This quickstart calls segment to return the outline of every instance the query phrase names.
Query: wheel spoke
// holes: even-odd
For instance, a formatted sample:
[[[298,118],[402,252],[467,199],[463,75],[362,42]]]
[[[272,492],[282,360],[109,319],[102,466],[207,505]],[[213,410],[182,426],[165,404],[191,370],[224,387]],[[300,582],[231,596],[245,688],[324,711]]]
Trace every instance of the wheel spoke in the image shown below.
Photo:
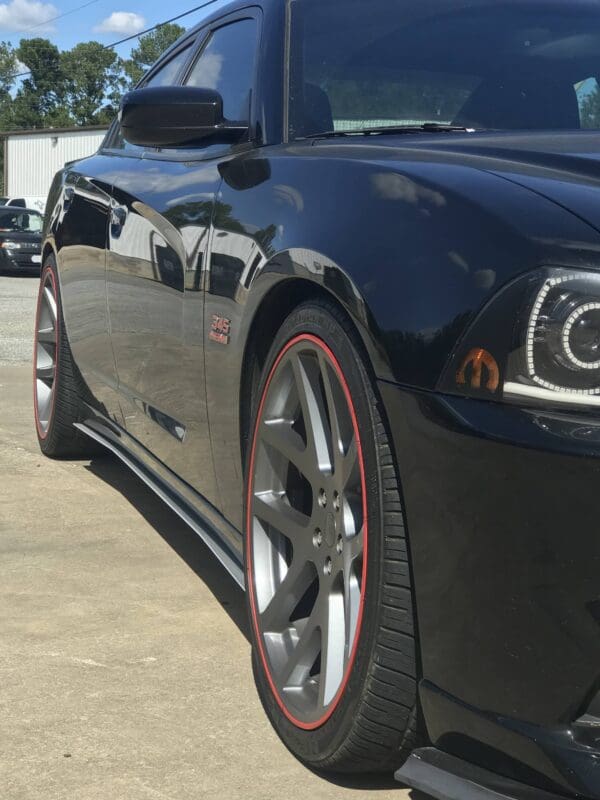
[[[343,495],[343,501],[341,506],[340,525],[340,529],[345,541],[351,541],[360,531],[363,524],[362,516],[363,512],[360,497],[352,493]]]
[[[350,537],[344,541],[344,571],[346,571],[355,560],[363,555],[364,540],[363,539],[363,530],[361,529],[358,533]]]
[[[289,626],[290,616],[308,588],[315,574],[310,568],[308,562],[296,556],[292,561],[282,581],[276,589],[269,603],[260,616],[261,627],[264,632],[280,632]]]
[[[331,378],[330,369],[323,353],[319,353],[319,365],[325,393],[325,398],[328,412],[329,428],[329,433],[331,445],[331,453],[334,473],[339,470],[344,450],[344,446],[338,413],[338,408],[335,399]]]
[[[50,386],[38,379],[36,381],[37,403],[38,420],[42,426],[47,425],[51,406],[52,391]]]
[[[348,569],[344,568],[344,606],[345,628],[345,657],[349,658],[356,630],[360,605],[360,584],[355,571],[351,564]]]
[[[292,421],[283,419],[265,420],[262,425],[261,434],[265,443],[284,457],[286,461],[293,464],[304,474],[310,470],[310,458],[302,439],[292,428]]]
[[[341,482],[342,486],[345,491],[356,486],[360,479],[360,475],[358,465],[358,454],[356,440],[354,433],[347,449],[347,450],[340,460],[340,464]]]
[[[307,364],[300,356],[296,356],[292,361],[295,383],[306,429],[307,445],[316,459],[316,465],[320,473],[331,474],[333,470],[325,408],[318,383],[318,369],[309,371]],[[316,367],[319,362],[315,362]]]
[[[44,288],[44,300],[47,308],[55,325],[57,320],[57,307],[56,300],[50,287],[47,284]]]
[[[52,383],[54,379],[55,375],[55,365],[53,361],[52,363],[41,366],[36,366],[36,376],[39,380]]]
[[[332,700],[343,679],[345,655],[346,631],[343,594],[339,591],[330,591],[322,604],[322,610],[320,623],[321,635],[321,670],[319,680],[319,703],[325,708]]]
[[[293,508],[274,492],[267,492],[254,495],[253,512],[256,517],[272,527],[292,542],[294,548],[303,549],[304,545],[308,546],[310,538],[309,519]]]
[[[312,618],[298,620],[295,627],[295,643],[292,651],[276,676],[277,683],[283,691],[299,687],[305,682],[318,654],[320,638],[317,626]]]
[[[54,346],[56,342],[56,333],[54,327],[47,327],[39,329],[37,336],[38,342],[41,344]]]

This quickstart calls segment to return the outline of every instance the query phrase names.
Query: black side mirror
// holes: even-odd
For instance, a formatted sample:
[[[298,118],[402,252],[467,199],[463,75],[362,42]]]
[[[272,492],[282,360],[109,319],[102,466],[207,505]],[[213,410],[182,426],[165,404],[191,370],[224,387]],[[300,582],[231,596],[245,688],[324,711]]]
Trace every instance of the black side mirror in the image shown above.
[[[127,93],[122,100],[120,115],[121,130],[124,139],[132,144],[147,147],[173,147],[215,143],[236,143],[248,130],[248,123],[229,122],[223,116],[223,102],[219,93],[213,90],[193,87],[170,87],[141,88]]]

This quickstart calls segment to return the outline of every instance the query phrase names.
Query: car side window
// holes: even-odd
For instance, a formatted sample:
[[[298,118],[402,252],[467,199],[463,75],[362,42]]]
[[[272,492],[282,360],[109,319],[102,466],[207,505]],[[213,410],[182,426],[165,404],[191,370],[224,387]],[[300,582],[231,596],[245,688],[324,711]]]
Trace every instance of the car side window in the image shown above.
[[[153,73],[150,78],[143,83],[143,87],[152,86],[167,86],[174,85],[177,81],[178,76],[190,55],[190,44],[178,53],[163,66]]]
[[[36,214],[23,214],[20,220],[20,226],[22,230],[36,233],[41,232],[42,228],[42,223],[43,221],[41,216]]]
[[[600,85],[595,77],[590,77],[586,79],[578,82],[574,86],[577,98],[580,120],[580,125],[582,129],[598,129],[600,126]]]
[[[227,120],[248,123],[250,119],[250,107],[254,78],[254,72],[258,35],[258,24],[255,18],[247,18],[226,24],[212,32],[192,68],[184,84],[190,86],[216,90],[223,97],[223,111]]]

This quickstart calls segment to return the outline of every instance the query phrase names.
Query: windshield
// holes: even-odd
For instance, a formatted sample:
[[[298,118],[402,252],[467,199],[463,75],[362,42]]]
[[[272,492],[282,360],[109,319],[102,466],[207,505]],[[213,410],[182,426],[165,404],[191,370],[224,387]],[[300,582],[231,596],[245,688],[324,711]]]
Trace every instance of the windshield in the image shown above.
[[[0,211],[0,232],[11,232],[40,233],[42,229],[42,222],[43,220],[42,215],[34,211],[29,211],[14,210],[10,211]]]
[[[291,0],[290,133],[291,139],[331,131],[358,131],[369,128],[423,125],[433,123],[480,129],[506,130],[599,129],[600,121],[600,0],[411,0]]]

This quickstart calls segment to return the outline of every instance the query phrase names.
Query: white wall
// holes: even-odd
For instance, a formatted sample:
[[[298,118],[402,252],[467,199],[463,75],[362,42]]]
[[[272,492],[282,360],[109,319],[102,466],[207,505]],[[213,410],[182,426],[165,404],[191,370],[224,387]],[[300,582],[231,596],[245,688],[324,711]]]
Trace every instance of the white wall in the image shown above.
[[[7,183],[4,194],[11,197],[24,196],[37,196],[46,197],[55,173],[64,166],[65,162],[71,161],[91,155],[98,149],[106,132],[102,130],[83,131],[55,133],[51,131],[35,132],[24,135],[7,136],[5,153]],[[52,139],[57,139],[55,145]]]

